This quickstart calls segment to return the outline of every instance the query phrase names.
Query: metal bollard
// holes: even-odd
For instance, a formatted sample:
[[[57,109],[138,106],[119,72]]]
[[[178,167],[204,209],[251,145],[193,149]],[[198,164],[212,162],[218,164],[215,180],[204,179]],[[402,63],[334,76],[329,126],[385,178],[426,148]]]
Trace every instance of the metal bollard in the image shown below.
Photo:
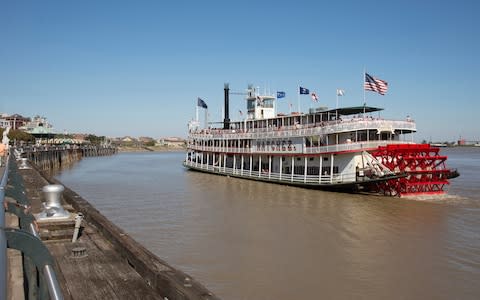
[[[79,212],[75,218],[75,226],[74,233],[72,239],[72,243],[76,242],[78,237],[79,231],[81,224],[81,223],[83,219],[83,214]]]
[[[61,204],[61,195],[65,188],[62,185],[54,184],[52,185],[48,185],[44,186],[42,190],[45,196],[46,202],[43,202],[44,210],[38,214],[37,219],[62,218],[67,218],[71,215],[67,211],[66,212]]]
[[[21,166],[20,164],[19,169],[30,169],[30,168],[27,163],[27,160],[29,159],[25,158],[21,158],[20,160],[21,162]]]
[[[19,149],[14,149],[14,155],[16,159],[16,160],[20,160],[22,157],[23,153],[22,149],[18,150]]]

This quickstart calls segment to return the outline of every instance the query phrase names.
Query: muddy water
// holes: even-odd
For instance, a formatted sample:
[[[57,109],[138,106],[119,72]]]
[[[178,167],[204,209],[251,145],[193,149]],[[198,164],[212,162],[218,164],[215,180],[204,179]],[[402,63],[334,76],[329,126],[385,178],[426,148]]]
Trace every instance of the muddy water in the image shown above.
[[[186,171],[181,165],[184,155],[180,153],[136,153],[85,159],[69,170],[65,170],[57,176],[62,182],[86,198],[105,215],[160,257],[198,279],[222,299],[276,299],[480,299],[480,148],[459,148],[455,149],[442,149],[442,153],[449,155],[449,166],[458,168],[462,176],[453,181],[449,196],[415,200],[316,191]]]

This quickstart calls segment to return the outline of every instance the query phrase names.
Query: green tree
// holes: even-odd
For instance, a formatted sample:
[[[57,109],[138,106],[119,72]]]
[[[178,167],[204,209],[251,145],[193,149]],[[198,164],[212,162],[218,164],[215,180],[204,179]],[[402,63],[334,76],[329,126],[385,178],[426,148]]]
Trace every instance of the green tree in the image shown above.
[[[92,143],[90,144],[98,145],[102,143],[105,139],[105,136],[98,136],[91,134],[88,135],[84,138]]]
[[[35,140],[34,136],[30,134],[20,130],[10,130],[8,134],[8,138],[12,141],[17,140],[15,141],[34,142]],[[4,128],[0,128],[0,139],[1,141],[1,136],[3,136]]]

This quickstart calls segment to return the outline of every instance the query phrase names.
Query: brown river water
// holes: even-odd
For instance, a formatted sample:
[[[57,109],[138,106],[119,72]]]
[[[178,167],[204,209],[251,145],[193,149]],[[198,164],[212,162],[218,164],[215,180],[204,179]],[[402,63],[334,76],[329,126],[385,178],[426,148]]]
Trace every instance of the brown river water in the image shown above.
[[[449,156],[448,167],[458,168],[461,176],[453,180],[448,195],[425,199],[405,199],[318,191],[219,176],[189,171],[182,167],[184,153],[124,153],[109,157],[86,158],[70,169],[61,171],[56,177],[85,198],[111,220],[162,259],[196,278],[222,299],[244,300],[251,299],[269,300],[306,299],[480,299],[480,148],[444,148],[441,153]]]

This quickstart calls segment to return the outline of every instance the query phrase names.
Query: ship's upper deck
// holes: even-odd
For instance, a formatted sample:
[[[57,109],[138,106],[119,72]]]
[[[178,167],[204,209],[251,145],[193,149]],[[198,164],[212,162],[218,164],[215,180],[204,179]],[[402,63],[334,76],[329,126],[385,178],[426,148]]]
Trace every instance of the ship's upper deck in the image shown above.
[[[223,123],[210,123],[212,126],[206,129],[196,129],[190,131],[190,136],[203,139],[218,138],[251,138],[255,139],[262,138],[289,137],[315,135],[331,134],[364,130],[376,130],[379,132],[390,132],[396,134],[403,134],[416,132],[416,123],[408,117],[404,120],[388,120],[378,117],[374,117],[371,113],[384,110],[381,108],[366,106],[358,106],[356,107],[347,107],[335,109],[318,109],[306,114],[296,113],[295,112],[287,115],[279,114],[275,118],[259,119],[243,119],[245,120],[231,122],[228,130],[222,127]]]

